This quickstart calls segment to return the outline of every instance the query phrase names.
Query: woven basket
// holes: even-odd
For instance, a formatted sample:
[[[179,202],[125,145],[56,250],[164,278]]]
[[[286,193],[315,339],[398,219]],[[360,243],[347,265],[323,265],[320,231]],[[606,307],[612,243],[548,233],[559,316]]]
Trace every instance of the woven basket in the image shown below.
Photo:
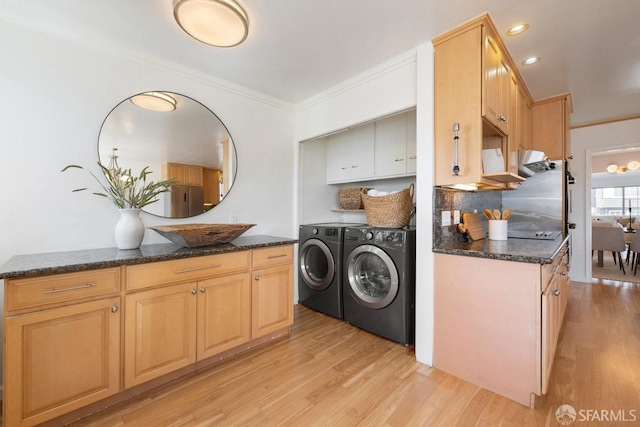
[[[341,209],[348,210],[355,210],[362,209],[363,207],[361,194],[364,189],[360,187],[353,187],[349,188],[340,188],[338,191],[338,204]]]
[[[414,186],[412,183],[409,187],[397,193],[384,196],[369,196],[364,189],[361,194],[367,222],[371,227],[396,228],[401,228],[407,226],[409,222],[413,205]]]

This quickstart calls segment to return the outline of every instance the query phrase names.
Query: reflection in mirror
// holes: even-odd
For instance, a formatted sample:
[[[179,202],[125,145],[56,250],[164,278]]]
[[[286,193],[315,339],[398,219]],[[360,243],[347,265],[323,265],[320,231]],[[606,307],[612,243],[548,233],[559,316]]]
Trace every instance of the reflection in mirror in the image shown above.
[[[183,218],[201,214],[219,204],[228,193],[236,176],[237,166],[236,150],[228,130],[213,112],[197,101],[179,94],[167,92],[146,92],[125,100],[116,106],[105,119],[100,132],[98,143],[99,159],[102,164],[108,165],[115,154],[119,166],[137,173],[147,166],[153,173],[150,178],[155,181],[172,178],[179,182],[172,187],[171,192],[160,194],[159,201],[144,208],[145,212],[164,217]],[[134,104],[132,98],[142,95],[148,98],[155,94],[166,95],[175,100],[175,110],[155,111]]]

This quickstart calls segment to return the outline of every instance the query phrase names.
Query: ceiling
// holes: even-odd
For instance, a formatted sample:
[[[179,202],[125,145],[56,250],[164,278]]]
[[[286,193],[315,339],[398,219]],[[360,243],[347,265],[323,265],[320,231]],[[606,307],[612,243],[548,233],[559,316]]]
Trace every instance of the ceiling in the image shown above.
[[[233,48],[216,48],[197,42],[185,34],[173,20],[171,0],[112,0],[99,2],[82,0],[0,0],[0,18],[85,44],[108,46],[126,52],[173,62],[268,95],[293,106],[304,100],[420,45],[488,10],[517,65],[528,56],[539,56],[543,59],[536,65],[518,67],[535,100],[571,91],[574,107],[572,126],[640,114],[640,0],[536,0],[393,0],[238,0],[249,16],[249,36],[243,44]],[[504,34],[511,25],[523,22],[530,24],[529,30],[521,36],[509,37]]]

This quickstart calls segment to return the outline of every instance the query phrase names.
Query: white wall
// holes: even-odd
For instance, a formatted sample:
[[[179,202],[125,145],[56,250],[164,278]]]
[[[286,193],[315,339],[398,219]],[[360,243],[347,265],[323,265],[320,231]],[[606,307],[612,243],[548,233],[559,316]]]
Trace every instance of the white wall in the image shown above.
[[[576,179],[576,184],[571,186],[573,201],[573,211],[569,217],[570,222],[576,223],[576,228],[572,233],[573,249],[570,274],[572,280],[591,283],[591,228],[590,205],[591,177],[591,158],[593,153],[609,148],[628,148],[640,146],[640,119],[635,119],[606,124],[575,129],[571,130],[571,153],[573,157],[571,164],[572,173]]]
[[[200,216],[186,220],[170,220],[143,214],[145,225],[185,222],[229,222],[231,214],[238,214],[238,221],[258,224],[247,233],[297,237],[294,221],[295,161],[293,148],[294,118],[292,106],[280,106],[255,94],[246,95],[236,87],[230,90],[220,83],[213,85],[200,76],[152,65],[102,50],[94,50],[0,20],[0,38],[3,42],[0,87],[3,99],[0,105],[0,170],[2,181],[0,188],[0,224],[1,230],[0,265],[14,255],[115,246],[114,227],[120,214],[107,200],[85,193],[71,193],[72,189],[84,186],[94,187],[90,177],[81,171],[60,172],[65,165],[73,162],[96,170],[98,134],[104,118],[116,104],[134,94],[149,90],[166,90],[190,96],[214,111],[227,127],[236,145],[238,157],[238,173],[233,189],[219,206]],[[143,244],[169,242],[148,229]]]
[[[418,160],[417,181],[415,197],[417,212],[416,332],[416,357],[421,363],[431,364],[433,339],[433,281],[432,226],[431,222],[433,173],[433,45],[428,43],[352,79],[297,106],[295,140],[303,141],[417,106],[417,140]],[[318,164],[304,160],[323,155],[322,146],[316,142],[304,142],[297,147],[302,168],[299,172],[299,185],[306,189],[310,182],[322,189],[324,197],[330,196],[330,200],[334,200],[338,187],[330,187],[321,183],[325,180],[324,171]],[[307,202],[308,196],[302,193],[298,202],[298,220],[317,219],[315,208],[326,212],[326,206],[316,206]],[[375,186],[396,185],[401,187],[406,184],[406,179],[386,182],[378,181],[366,184]],[[348,217],[344,214],[330,220],[349,221],[362,221],[362,217]],[[314,172],[323,176],[314,180]]]

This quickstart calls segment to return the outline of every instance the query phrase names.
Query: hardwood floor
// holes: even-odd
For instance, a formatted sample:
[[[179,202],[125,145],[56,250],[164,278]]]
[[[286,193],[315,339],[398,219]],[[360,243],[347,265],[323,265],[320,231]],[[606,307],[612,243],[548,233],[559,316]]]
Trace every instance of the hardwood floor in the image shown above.
[[[549,393],[536,401],[536,409],[532,410],[438,370],[415,362],[413,349],[383,339],[301,306],[295,309],[296,320],[290,335],[249,351],[201,372],[160,387],[131,400],[76,422],[73,426],[425,426],[558,426],[554,413],[561,404],[570,404],[577,410],[625,410],[628,418],[635,411],[639,421],[627,425],[639,425],[640,419],[640,289],[630,286],[572,283],[569,304],[556,355]],[[623,425],[619,423],[577,421],[570,425]]]

